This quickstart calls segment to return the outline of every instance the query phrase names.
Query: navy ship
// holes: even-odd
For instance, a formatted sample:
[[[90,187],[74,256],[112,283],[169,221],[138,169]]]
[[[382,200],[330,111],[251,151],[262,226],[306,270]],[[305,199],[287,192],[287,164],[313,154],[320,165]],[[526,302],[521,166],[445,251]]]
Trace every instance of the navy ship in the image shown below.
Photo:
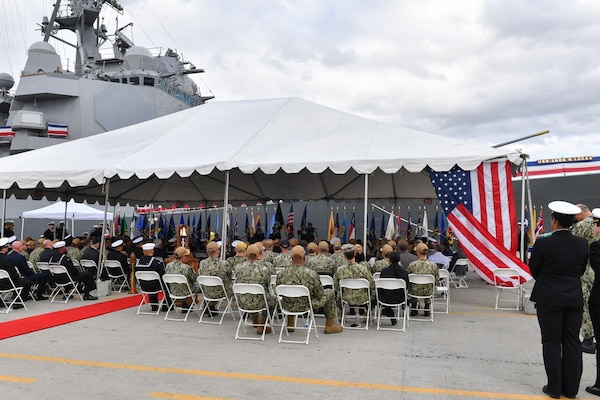
[[[39,27],[44,39],[29,46],[27,61],[22,71],[14,95],[11,91],[15,81],[8,73],[0,73],[0,156],[31,150],[120,128],[169,114],[202,104],[215,96],[203,96],[190,75],[205,72],[186,61],[172,48],[154,55],[148,48],[138,46],[123,32],[133,24],[116,27],[114,32],[109,33],[100,15],[105,6],[123,15],[123,8],[117,0],[56,0],[51,17],[44,17]],[[51,41],[67,44],[75,50],[73,67],[63,65]],[[70,43],[57,34],[64,30],[72,32],[75,42]]]

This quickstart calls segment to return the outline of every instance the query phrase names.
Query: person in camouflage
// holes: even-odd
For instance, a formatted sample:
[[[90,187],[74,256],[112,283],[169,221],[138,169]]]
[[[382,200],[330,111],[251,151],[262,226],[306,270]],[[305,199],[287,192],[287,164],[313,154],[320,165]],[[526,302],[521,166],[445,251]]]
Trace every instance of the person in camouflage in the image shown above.
[[[260,284],[264,288],[267,301],[267,307],[272,310],[276,303],[276,297],[272,295],[269,289],[270,285],[270,273],[268,269],[264,264],[259,262],[258,257],[261,250],[255,245],[249,245],[246,251],[247,261],[241,263],[236,267],[235,272],[236,282],[243,283]],[[262,296],[247,294],[239,296],[238,300],[244,308],[251,309],[256,309],[265,307],[264,301]],[[255,324],[264,324],[266,316],[253,314],[252,318]],[[257,333],[262,334],[263,330],[263,326],[257,326]],[[271,327],[267,327],[267,334],[271,331]]]
[[[254,244],[258,247],[259,251],[258,259],[257,262],[261,265],[266,267],[271,275],[275,275],[276,274],[276,270],[273,264],[265,260],[265,249],[264,245],[260,242],[258,242]]]
[[[44,242],[44,238],[39,238],[37,241],[37,247],[30,252],[28,260],[29,261],[37,268],[37,263],[40,259],[40,255],[44,250],[43,244]]]
[[[275,263],[275,258],[279,255],[273,251],[275,243],[272,239],[267,239],[263,241],[264,249],[264,260],[274,265]]]
[[[581,278],[584,302],[582,323],[581,330],[581,335],[583,339],[582,344],[582,351],[590,354],[594,354],[596,350],[594,344],[594,332],[589,311],[589,299],[595,276],[594,270],[591,267],[589,260],[588,261],[585,272]],[[576,236],[582,237],[588,241],[588,245],[597,240],[593,232],[593,221],[592,214],[588,207],[583,204],[576,204],[583,211],[575,216],[576,223],[571,227],[571,233]]]
[[[427,260],[428,250],[428,246],[424,243],[418,243],[415,248],[417,253],[418,259],[410,263],[407,268],[408,274],[430,274],[434,276],[436,285],[439,281],[439,271],[437,265]],[[432,295],[432,289],[428,286],[410,283],[408,290],[409,294],[413,294],[423,296]],[[408,298],[411,308],[410,315],[415,317],[418,313],[417,306],[417,300]],[[425,309],[424,313],[426,317],[430,315],[430,307],[431,299],[425,299]]]
[[[347,263],[338,268],[334,275],[334,286],[336,290],[336,293],[340,293],[339,281],[342,279],[352,279],[363,278],[369,281],[371,293],[371,297],[369,300],[367,289],[349,289],[344,291],[344,301],[351,305],[361,305],[368,301],[372,302],[375,298],[375,287],[371,272],[369,270],[366,266],[355,263],[355,247],[351,244],[346,244],[341,247]]]
[[[233,272],[229,267],[227,263],[219,258],[220,254],[220,246],[215,242],[211,242],[206,245],[208,257],[200,262],[198,272],[199,275],[208,276],[218,276],[222,280],[226,293],[227,297],[231,297],[233,295],[232,284],[233,286],[232,280]],[[217,287],[202,287],[206,295],[212,298],[222,297],[224,295],[221,288]]]
[[[174,251],[173,255],[175,259],[166,265],[165,272],[169,274],[180,274],[185,276],[187,280],[192,293],[200,293],[200,288],[196,280],[198,275],[191,266],[185,262],[189,261],[190,251],[188,248],[183,247],[179,247]],[[175,295],[182,296],[187,294],[187,289],[185,285],[172,283],[169,287],[171,292]]]
[[[375,262],[372,269],[372,273],[379,272],[380,272],[385,268],[387,268],[390,264],[389,256],[393,249],[389,244],[385,244],[381,249],[381,254],[383,258]]]
[[[244,241],[238,241],[231,244],[235,247],[235,255],[227,259],[226,261],[230,270],[234,271],[237,266],[238,265],[246,261],[246,253],[247,245]]]
[[[340,239],[336,238],[335,240],[334,238],[332,245],[333,249],[333,253],[330,256],[333,262],[333,272],[335,273],[339,267],[345,264],[346,264],[346,260],[342,252],[342,244]]]
[[[335,269],[335,265],[333,259],[329,255],[329,244],[325,241],[321,241],[318,245],[318,253],[312,257],[306,258],[305,263],[306,266],[319,274],[333,276]]]
[[[277,278],[277,285],[304,285],[309,289],[313,310],[323,307],[326,319],[326,324],[324,330],[326,334],[342,332],[342,327],[335,324],[334,320],[336,315],[335,294],[334,289],[324,289],[316,272],[305,265],[305,259],[304,248],[301,246],[295,246],[291,252],[292,266],[280,272]],[[294,298],[292,299],[282,299],[282,306],[289,311],[298,312],[305,310],[308,306],[308,299],[304,298]],[[295,321],[293,316],[288,316],[288,329],[293,331]]]
[[[71,243],[71,247],[68,250],[68,256],[73,260],[75,260],[80,261],[82,257],[83,253],[83,242],[78,238],[74,238]]]
[[[289,252],[290,248],[290,244],[288,240],[283,240],[280,244],[281,253],[277,255],[274,261],[274,265],[276,270],[282,268],[286,268],[292,265],[291,258],[291,253]]]

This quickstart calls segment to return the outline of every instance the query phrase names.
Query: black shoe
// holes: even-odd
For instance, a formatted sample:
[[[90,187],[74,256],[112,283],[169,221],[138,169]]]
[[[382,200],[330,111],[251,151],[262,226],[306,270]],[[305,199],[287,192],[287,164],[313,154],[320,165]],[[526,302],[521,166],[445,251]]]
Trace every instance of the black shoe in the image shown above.
[[[392,326],[396,325],[398,321],[396,320],[398,319],[392,318],[391,321]]]
[[[571,395],[563,394],[564,397],[571,399],[576,399],[576,395]]]
[[[417,316],[418,314],[418,310],[411,310],[410,312],[410,316]]]
[[[600,387],[599,387],[595,385],[593,386],[588,386],[585,388],[586,392],[587,392],[594,395],[599,396],[600,396]]]
[[[98,297],[93,296],[89,294],[85,294],[83,297],[83,299],[87,301],[98,300]]]
[[[20,304],[14,304],[12,308],[15,309],[19,309],[24,308],[24,305]]]
[[[161,307],[161,311],[166,312],[168,311],[168,306],[164,305]]]
[[[593,341],[593,339],[584,339],[582,342],[582,352],[590,354],[594,354],[595,352],[595,347]]]
[[[151,305],[151,311],[156,312],[158,310],[158,306],[156,305]]]
[[[560,399],[561,395],[558,395],[551,393],[548,389],[546,384],[544,387],[543,385],[542,391],[547,395],[552,398],[559,399]]]
[[[49,298],[47,297],[42,295],[38,295],[36,298],[37,301],[41,301],[46,300]]]
[[[430,311],[426,310],[425,312],[424,310],[424,315],[425,317],[429,317],[430,315]]]

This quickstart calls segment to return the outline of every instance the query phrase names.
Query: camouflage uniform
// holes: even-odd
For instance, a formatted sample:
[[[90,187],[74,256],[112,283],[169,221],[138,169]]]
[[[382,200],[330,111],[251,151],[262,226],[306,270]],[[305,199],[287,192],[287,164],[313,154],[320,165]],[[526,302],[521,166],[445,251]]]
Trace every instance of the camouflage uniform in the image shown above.
[[[427,260],[418,259],[418,260],[412,262],[408,265],[407,272],[410,274],[430,274],[434,276],[436,285],[439,280],[439,270],[437,265]],[[419,284],[414,284],[410,283],[408,292],[411,294],[420,295],[420,296],[433,295],[432,290],[427,286]],[[430,299],[425,299],[425,304],[429,304],[431,303]],[[410,302],[415,304],[416,300]]]
[[[238,265],[246,261],[246,257],[242,256],[235,255],[235,256],[228,258],[226,261],[228,265],[230,270],[234,271]]]
[[[318,254],[314,256],[307,257],[304,265],[319,274],[324,274],[328,275],[333,276],[335,270],[335,266],[334,262],[330,257],[323,254]]]
[[[202,260],[199,265],[198,274],[204,276],[218,276],[223,282],[228,297],[233,296],[232,283],[232,271],[226,262],[214,257],[209,257],[209,258]],[[222,289],[215,287],[205,287],[204,290],[207,296],[213,298],[223,297]]]
[[[76,247],[75,247],[68,249],[68,256],[73,260],[75,260],[80,261],[82,257],[83,253],[84,252],[80,249]]]
[[[278,254],[276,258],[275,259],[274,264],[275,268],[286,268],[293,265],[291,259],[291,255],[288,251],[288,253],[284,253]]]
[[[277,285],[283,284],[288,285],[304,285],[309,289],[313,310],[323,307],[326,318],[334,318],[336,314],[335,301],[335,293],[333,289],[324,289],[316,272],[305,265],[300,266],[293,266],[280,272],[277,279]],[[282,299],[282,306],[286,309],[293,312],[299,312],[308,308],[308,302],[307,298],[291,298],[289,299]]]
[[[384,258],[376,261],[375,262],[371,269],[372,273],[379,272],[383,271],[382,270],[390,265],[389,259],[388,258]]]
[[[263,260],[272,264],[274,264],[274,260],[277,258],[278,254],[279,253],[276,253],[271,250],[265,250]]]
[[[258,260],[254,261],[255,263],[264,267],[268,270],[270,275],[274,275],[276,274],[276,270],[273,264],[269,262],[264,259],[260,259],[262,260]]]
[[[26,260],[29,261],[30,252],[26,249],[22,250],[20,254],[25,257]]]
[[[179,274],[184,275],[187,279],[189,286],[193,293],[199,293],[200,289],[196,279],[198,275],[190,266],[178,260],[174,260],[166,265],[165,271],[169,274]],[[182,284],[176,284],[172,283],[168,285],[171,293],[178,296],[182,296],[187,294],[187,288]]]
[[[40,256],[44,249],[41,247],[37,247],[30,253],[29,258],[29,260],[33,265],[37,267],[37,263],[40,259]]]
[[[270,272],[266,266],[256,261],[247,261],[238,265],[235,271],[236,283],[244,283],[259,284],[264,287],[269,309],[273,309],[276,302],[276,299],[269,290],[270,282]],[[242,307],[249,309],[256,309],[265,307],[262,296],[247,294],[243,294],[238,297]]]
[[[330,255],[331,260],[332,259],[334,267],[334,273],[336,272],[339,267],[346,264],[346,260],[343,254],[344,253],[334,253]]]
[[[334,285],[337,293],[340,294],[339,279],[351,279],[364,278],[369,281],[371,293],[371,300],[375,299],[375,287],[372,275],[368,268],[361,264],[358,264],[354,262],[347,261],[347,263],[338,268],[334,275]],[[368,295],[365,289],[345,289],[344,301],[351,305],[359,305],[368,301]]]
[[[594,332],[589,312],[589,307],[588,303],[595,276],[595,275],[588,258],[588,261],[585,272],[581,278],[584,302],[583,314],[581,332],[583,339],[593,340],[594,336]],[[587,240],[589,244],[597,240],[593,233],[593,220],[591,216],[573,225],[571,232],[573,235],[581,237]]]

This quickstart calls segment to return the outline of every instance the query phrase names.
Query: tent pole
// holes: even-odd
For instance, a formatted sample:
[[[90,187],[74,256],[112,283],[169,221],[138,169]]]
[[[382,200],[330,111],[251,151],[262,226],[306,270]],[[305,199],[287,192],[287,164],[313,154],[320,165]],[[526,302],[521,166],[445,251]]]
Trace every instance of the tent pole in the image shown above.
[[[107,224],[108,201],[109,193],[109,188],[110,180],[106,179],[103,186],[104,186],[103,190],[105,191],[105,196],[104,219],[104,223],[102,227],[101,240],[99,255],[98,264],[97,275],[96,279],[99,279],[101,275],[102,265],[105,246],[105,231]]]
[[[21,237],[20,235],[21,241],[24,237],[24,232],[25,218],[22,218],[21,227]]]
[[[522,163],[521,169],[522,173],[522,177],[521,200],[521,217],[520,236],[521,240],[519,242],[519,251],[520,259],[524,262],[526,262],[526,256],[524,252],[524,247],[525,219],[525,184],[527,167],[526,163],[527,155],[521,153]]]
[[[3,189],[3,193],[2,210],[3,210],[2,215],[2,232],[1,237],[4,237],[5,215],[6,217],[6,189]]]
[[[229,183],[230,177],[229,170],[225,170],[225,183],[224,200],[222,221],[221,228],[221,234],[222,246],[221,250],[220,255],[221,260],[225,260],[226,252],[228,244],[227,241],[227,227],[229,219],[227,214],[228,210],[228,203],[229,189],[230,181]]]
[[[363,222],[363,252],[366,256],[367,242],[367,224],[368,202],[368,175],[366,172],[364,176],[365,177],[364,196]]]
[[[530,186],[530,182],[528,172],[528,168],[525,159],[524,163],[525,171],[524,179],[526,179],[527,195],[529,208],[533,213],[531,190]],[[537,221],[530,221],[531,231],[533,233],[533,237],[529,239],[534,243],[535,241],[535,227],[537,223]],[[527,156],[528,160],[529,156]]]
[[[68,195],[65,195],[65,206],[63,220],[63,227],[60,240],[63,240],[65,236],[66,225],[67,227],[68,225],[67,220],[68,200]]]

